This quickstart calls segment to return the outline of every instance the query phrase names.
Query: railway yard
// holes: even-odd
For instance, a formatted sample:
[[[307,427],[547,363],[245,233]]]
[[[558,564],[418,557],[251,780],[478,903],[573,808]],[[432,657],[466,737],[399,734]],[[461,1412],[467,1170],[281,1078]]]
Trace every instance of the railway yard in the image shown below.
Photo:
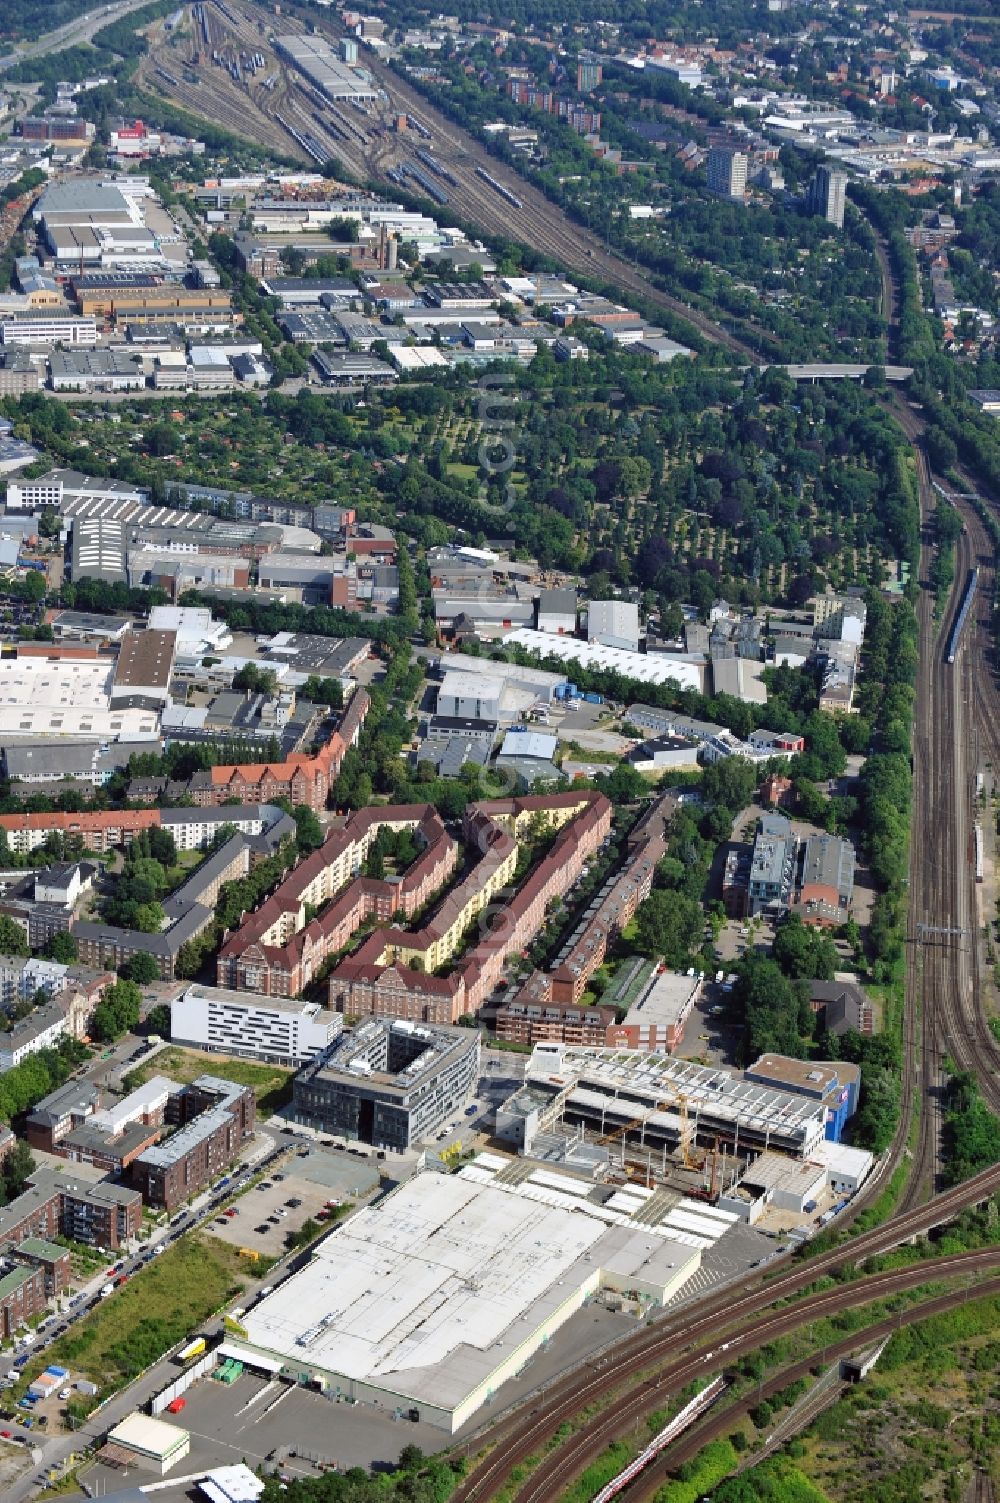
[[[501,1494],[529,1503],[556,1497],[613,1442],[629,1436],[636,1421],[693,1380],[712,1377],[738,1359],[827,1312],[878,1300],[928,1283],[927,1267],[859,1277],[833,1292],[806,1293],[822,1276],[900,1245],[983,1201],[1000,1187],[1000,1166],[943,1192],[940,1188],[942,1067],[946,1056],[975,1076],[990,1110],[1000,1111],[1000,1052],[987,1022],[976,889],[975,805],[979,773],[997,765],[1000,712],[992,629],[996,566],[990,538],[967,481],[967,495],[949,495],[966,526],[956,548],[955,583],[942,622],[936,621],[928,576],[933,553],[930,521],[937,491],[923,448],[924,422],[919,413],[897,396],[893,412],[911,441],[923,520],[914,781],[914,826],[927,834],[911,853],[902,1115],[896,1139],[877,1172],[853,1199],[848,1221],[880,1198],[896,1166],[906,1166],[906,1184],[888,1221],[784,1272],[773,1269],[741,1281],[739,1291],[719,1290],[682,1314],[668,1314],[616,1349],[613,1367],[572,1373],[490,1427],[464,1448],[478,1461],[456,1494],[461,1503],[482,1503]],[[889,1334],[902,1323],[952,1308],[974,1293],[985,1296],[1000,1290],[1000,1278],[977,1279],[998,1266],[1000,1255],[994,1249],[959,1261],[935,1260],[934,1279],[965,1278],[962,1287],[870,1325],[824,1355],[829,1360]],[[618,1496],[649,1499],[676,1468],[732,1425],[747,1404],[714,1406],[622,1488]],[[765,1392],[774,1392],[815,1367],[815,1355],[770,1378]],[[555,1445],[551,1435],[586,1410],[597,1414]],[[977,586],[956,632],[971,570],[978,569]],[[895,310],[898,299],[889,278],[885,306]],[[517,1468],[529,1470],[527,1478],[511,1489]],[[544,1448],[544,1459],[534,1468],[525,1465]]]
[[[484,147],[426,100],[414,85],[367,51],[362,65],[377,91],[374,100],[331,100],[275,46],[274,17],[244,0],[201,0],[188,11],[190,23],[173,41],[158,27],[150,35],[151,46],[137,73],[137,81],[176,105],[293,160],[318,164],[335,157],[359,180],[396,184],[452,209],[460,219],[489,234],[512,238],[548,255],[566,269],[598,282],[608,281],[681,317],[707,340],[740,355],[752,353],[742,341],[681,300],[660,289],[628,261],[608,252],[600,238],[575,222],[534,187],[497,162]],[[281,35],[306,35],[305,27],[291,15],[281,16]],[[325,16],[316,23],[317,33],[335,48],[339,39]]]
[[[984,511],[1000,498],[984,498],[959,468],[959,494],[931,471],[921,410],[896,391],[883,402],[909,439],[921,518],[913,752],[913,839],[909,868],[901,1109],[894,1141],[840,1216],[829,1240],[780,1253],[703,1295],[651,1316],[609,1350],[497,1408],[452,1448],[469,1466],[452,1496],[459,1503],[551,1503],[615,1442],[633,1440],[640,1424],[694,1385],[714,1385],[646,1456],[597,1498],[651,1499],[679,1466],[733,1427],[756,1403],[907,1326],[976,1298],[1000,1296],[1000,1244],[885,1268],[867,1265],[1000,1195],[1000,1163],[955,1186],[947,1181],[942,1139],[946,1083],[955,1068],[974,1076],[986,1107],[1000,1116],[1000,1045],[989,1024],[995,1005],[986,949],[985,825],[1000,755],[1000,697],[995,640],[996,558]],[[743,357],[748,347],[702,314],[649,282],[435,109],[414,86],[368,52],[343,86],[323,84],[325,57],[338,40],[325,16],[311,34],[293,13],[276,18],[248,0],[199,0],[185,9],[185,26],[168,32],[155,22],[136,82],[188,112],[210,119],[282,157],[318,166],[335,157],[358,181],[384,183],[427,198],[483,232],[513,237],[589,280],[612,283],[682,317],[704,337]],[[871,1306],[864,1328],[772,1367],[751,1392],[730,1393],[732,1371],[739,1362],[790,1335],[807,1345],[812,1323]],[[934,507],[943,500],[955,508],[964,526],[955,546],[954,580],[942,612],[933,592]],[[779,1433],[768,1436],[762,1455],[809,1424],[841,1391],[829,1372]],[[878,242],[889,359],[898,359],[899,294],[884,243]],[[994,1484],[976,1472],[969,1499],[991,1503]]]

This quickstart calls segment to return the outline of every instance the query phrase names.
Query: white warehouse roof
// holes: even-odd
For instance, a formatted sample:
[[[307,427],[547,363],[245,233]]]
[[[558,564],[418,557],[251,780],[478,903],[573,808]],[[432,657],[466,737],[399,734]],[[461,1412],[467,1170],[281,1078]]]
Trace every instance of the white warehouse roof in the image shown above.
[[[506,758],[533,758],[549,762],[554,759],[558,743],[557,736],[513,728],[505,734],[500,755]]]
[[[420,1417],[453,1431],[478,1409],[597,1288],[636,1289],[663,1304],[699,1267],[700,1254],[664,1229],[629,1222],[626,1217],[550,1185],[504,1183],[484,1168],[454,1176],[421,1172],[375,1206],[367,1207],[321,1243],[307,1266],[283,1283],[243,1318],[247,1346],[283,1360],[289,1371],[310,1371],[334,1391],[422,1410]]]
[[[676,683],[679,687],[701,690],[701,677],[697,666],[689,661],[669,658],[661,653],[647,655],[526,628],[518,628],[505,636],[504,645],[517,645],[540,656],[555,657],[567,663],[598,671],[612,671],[638,681],[655,684]]]

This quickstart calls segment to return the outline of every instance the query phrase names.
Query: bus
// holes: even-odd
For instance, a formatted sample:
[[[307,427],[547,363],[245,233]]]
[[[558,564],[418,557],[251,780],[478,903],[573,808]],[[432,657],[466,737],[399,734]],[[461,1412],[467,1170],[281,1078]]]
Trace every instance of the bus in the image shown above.
[[[190,1341],[178,1354],[177,1360],[183,1364],[187,1364],[206,1351],[206,1341],[204,1337],[199,1337]]]

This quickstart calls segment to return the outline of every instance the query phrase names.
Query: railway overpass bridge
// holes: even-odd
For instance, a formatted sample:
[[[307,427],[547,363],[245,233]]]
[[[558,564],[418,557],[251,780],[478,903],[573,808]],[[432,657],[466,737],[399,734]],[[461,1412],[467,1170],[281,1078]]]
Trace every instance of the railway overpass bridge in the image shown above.
[[[905,382],[913,373],[913,368],[904,366],[854,363],[803,363],[796,364],[771,365],[766,368],[783,370],[793,381],[812,383],[823,380],[863,380],[870,370],[881,370],[888,382]]]

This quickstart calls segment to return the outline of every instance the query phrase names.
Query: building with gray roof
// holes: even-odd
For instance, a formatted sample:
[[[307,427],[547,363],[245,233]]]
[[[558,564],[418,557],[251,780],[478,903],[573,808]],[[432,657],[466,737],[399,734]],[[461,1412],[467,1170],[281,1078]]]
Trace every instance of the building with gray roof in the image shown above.
[[[588,616],[588,641],[633,652],[639,651],[640,638],[639,607],[634,602],[612,600],[590,601],[587,608]]]
[[[82,577],[97,579],[107,583],[125,583],[127,579],[125,536],[123,522],[110,516],[81,516],[73,518],[71,560],[71,578],[76,579]]]
[[[254,1135],[256,1104],[253,1088],[206,1074],[170,1098],[170,1106],[180,1113],[180,1127],[164,1141],[141,1152],[132,1164],[132,1173],[146,1203],[170,1211],[224,1172],[236,1158],[245,1141]]]
[[[787,909],[791,901],[795,882],[798,851],[798,841],[793,833],[790,821],[784,815],[768,814],[763,816],[753,844],[748,889],[750,913],[756,915],[765,912],[777,913]]]
[[[469,1099],[477,1086],[480,1063],[480,1037],[476,1030],[375,1018],[346,1033],[298,1074],[293,1084],[292,1118],[316,1129],[399,1150],[428,1138]]]

